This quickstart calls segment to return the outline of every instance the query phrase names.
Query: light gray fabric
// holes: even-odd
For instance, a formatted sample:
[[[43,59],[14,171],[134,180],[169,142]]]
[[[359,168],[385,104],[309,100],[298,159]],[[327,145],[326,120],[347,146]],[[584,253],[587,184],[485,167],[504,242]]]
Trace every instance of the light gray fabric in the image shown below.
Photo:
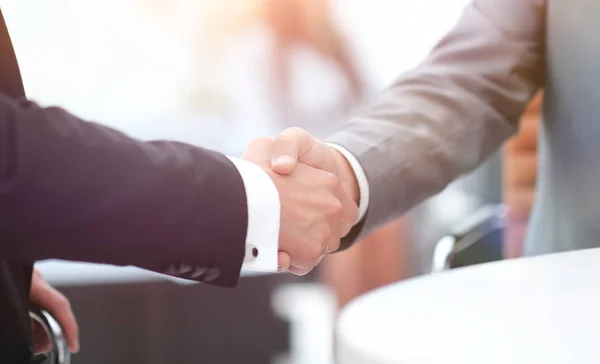
[[[600,17],[600,2],[592,0],[475,0],[467,8],[459,23],[437,46],[423,64],[401,77],[361,116],[353,119],[343,130],[332,137],[331,141],[344,146],[360,160],[369,180],[371,194],[369,208],[365,219],[351,235],[351,240],[357,240],[377,227],[398,217],[416,204],[437,193],[458,176],[471,170],[483,161],[511,135],[526,104],[539,87],[545,87],[544,122],[541,129],[539,186],[526,248],[527,255],[598,246],[600,203],[597,192],[600,188],[600,130],[596,116],[600,101],[600,40],[595,23]]]

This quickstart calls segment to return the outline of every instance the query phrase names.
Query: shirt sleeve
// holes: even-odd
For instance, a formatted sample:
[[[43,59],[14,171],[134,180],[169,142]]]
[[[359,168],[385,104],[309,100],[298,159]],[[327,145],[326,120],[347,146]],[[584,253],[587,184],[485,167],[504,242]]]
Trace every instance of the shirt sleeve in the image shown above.
[[[360,222],[364,217],[368,208],[369,202],[369,184],[365,172],[357,158],[345,148],[337,144],[333,143],[328,143],[328,145],[337,151],[347,160],[353,171],[358,182],[360,198],[358,208],[359,206],[359,216],[356,223]]]
[[[277,188],[265,171],[252,163],[239,158],[228,157],[234,164],[238,170],[243,180],[247,197],[248,215],[248,228],[246,238],[246,250],[242,269],[266,272],[276,272],[280,221],[280,203]]]

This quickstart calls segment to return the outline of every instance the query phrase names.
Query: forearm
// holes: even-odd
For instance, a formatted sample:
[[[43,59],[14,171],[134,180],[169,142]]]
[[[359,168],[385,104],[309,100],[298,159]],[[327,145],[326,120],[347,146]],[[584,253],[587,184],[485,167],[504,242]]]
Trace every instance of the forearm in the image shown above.
[[[540,0],[476,0],[470,5],[456,27],[441,41],[422,65],[400,78],[361,116],[353,119],[343,130],[329,140],[346,148],[358,159],[367,176],[371,192],[366,217],[351,235],[352,242],[380,226],[397,218],[410,208],[440,191],[456,177],[473,169],[496,149],[514,130],[525,105],[543,81],[543,64],[544,2]]]
[[[503,168],[504,190],[504,202],[508,208],[507,223],[505,234],[505,257],[512,258],[520,256],[529,218],[533,203],[535,193],[537,165],[537,151],[536,153],[538,125],[540,117],[541,98],[539,94],[529,105],[520,122],[520,132],[508,142],[504,150],[504,164]]]
[[[221,277],[215,282],[230,285],[237,281],[244,254],[247,223],[247,208],[243,181],[234,165],[222,155],[184,144],[167,142],[139,142],[111,129],[96,124],[84,122],[58,108],[41,108],[32,103],[14,101],[0,94],[0,156],[1,160],[0,219],[0,255],[11,260],[31,261],[50,258],[66,259],[122,265],[135,265],[160,272],[169,270],[173,265],[221,269]]]

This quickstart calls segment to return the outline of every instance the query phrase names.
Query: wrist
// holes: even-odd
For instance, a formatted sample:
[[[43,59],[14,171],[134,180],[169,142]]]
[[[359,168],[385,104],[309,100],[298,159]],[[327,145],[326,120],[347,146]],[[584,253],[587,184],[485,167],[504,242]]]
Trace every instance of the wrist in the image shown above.
[[[346,158],[338,151],[334,149],[338,162],[338,177],[343,188],[346,193],[352,198],[354,202],[358,205],[360,200],[360,190],[359,186],[358,181],[355,175],[352,167]]]

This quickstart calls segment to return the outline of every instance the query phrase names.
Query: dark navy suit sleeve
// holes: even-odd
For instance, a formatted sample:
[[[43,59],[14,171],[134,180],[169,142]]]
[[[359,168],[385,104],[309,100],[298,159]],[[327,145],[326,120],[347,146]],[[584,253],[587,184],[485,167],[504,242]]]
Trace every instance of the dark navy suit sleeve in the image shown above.
[[[0,93],[0,256],[8,260],[28,262],[50,258],[123,265],[133,265],[159,272],[170,272],[181,277],[230,286],[237,283],[243,259],[247,224],[247,206],[243,181],[234,165],[223,155],[186,144],[166,141],[146,142],[137,141],[117,131],[94,123],[83,121],[59,108],[44,108],[25,100],[17,101]]]

